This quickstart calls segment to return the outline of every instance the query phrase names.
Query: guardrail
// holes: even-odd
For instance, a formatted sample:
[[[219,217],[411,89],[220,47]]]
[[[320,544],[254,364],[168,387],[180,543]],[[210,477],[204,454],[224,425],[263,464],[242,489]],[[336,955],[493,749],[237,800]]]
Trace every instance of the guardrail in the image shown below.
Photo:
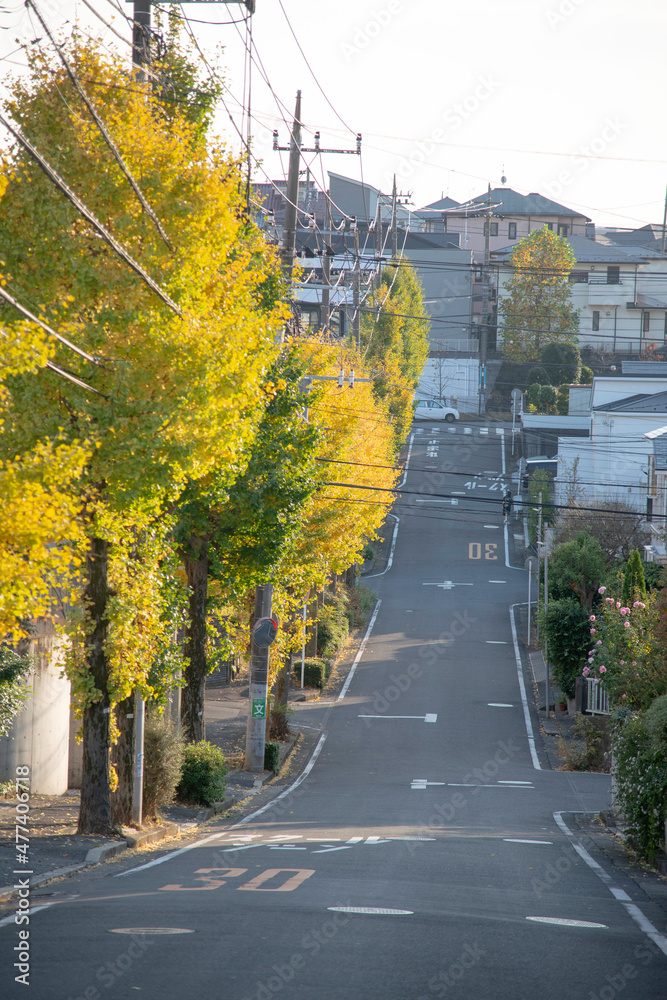
[[[600,714],[607,715],[611,714],[609,704],[609,694],[596,678],[586,678],[587,684],[587,711],[592,714]]]

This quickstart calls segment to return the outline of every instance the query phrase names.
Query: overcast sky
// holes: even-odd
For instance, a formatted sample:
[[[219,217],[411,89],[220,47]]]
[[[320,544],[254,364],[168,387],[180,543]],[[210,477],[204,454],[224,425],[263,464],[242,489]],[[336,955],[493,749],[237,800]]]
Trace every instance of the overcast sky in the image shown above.
[[[285,155],[271,151],[271,131],[277,127],[284,146],[297,89],[302,89],[304,145],[313,146],[312,133],[319,128],[323,147],[353,148],[355,132],[363,133],[363,155],[312,155],[314,176],[322,183],[328,169],[357,178],[388,191],[395,171],[399,186],[418,208],[446,194],[460,202],[500,184],[504,173],[509,187],[523,193],[538,192],[589,216],[598,224],[625,226],[662,223],[667,175],[667,133],[664,108],[664,46],[667,35],[667,7],[662,0],[453,0],[281,0],[257,0],[252,24],[255,64],[252,74],[253,147],[264,163],[256,179],[284,177]],[[195,3],[182,5],[203,50],[225,70],[228,84],[227,107],[239,127],[247,76],[244,71],[246,29],[243,4]],[[4,0],[0,13],[5,74],[20,67],[21,55],[11,51],[41,33],[19,0]],[[54,31],[69,32],[77,18],[83,30],[101,31],[106,42],[125,48],[81,0],[35,0]],[[90,5],[129,39],[128,25],[116,7],[131,15],[132,5],[121,0],[87,0]],[[241,147],[225,111],[217,118],[217,127],[236,149]],[[308,60],[308,66],[293,37],[290,24]]]

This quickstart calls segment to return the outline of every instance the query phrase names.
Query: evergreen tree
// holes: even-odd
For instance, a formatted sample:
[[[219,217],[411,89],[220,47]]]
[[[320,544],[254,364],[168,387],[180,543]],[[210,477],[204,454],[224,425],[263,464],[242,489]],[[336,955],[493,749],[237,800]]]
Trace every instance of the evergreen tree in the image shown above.
[[[645,600],[646,596],[646,585],[642,562],[639,551],[634,549],[630,554],[623,579],[622,594],[622,600],[625,606],[631,606],[635,600]]]

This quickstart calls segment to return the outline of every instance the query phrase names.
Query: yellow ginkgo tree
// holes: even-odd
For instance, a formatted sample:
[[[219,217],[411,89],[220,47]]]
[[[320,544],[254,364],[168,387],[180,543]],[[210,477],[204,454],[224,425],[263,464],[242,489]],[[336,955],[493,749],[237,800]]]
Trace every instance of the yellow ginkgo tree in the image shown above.
[[[82,535],[82,599],[74,627],[70,674],[83,711],[84,762],[79,830],[89,833],[110,830],[109,720],[116,702],[148,684],[149,662],[164,626],[144,597],[156,593],[173,511],[184,484],[227,466],[242,469],[261,414],[262,383],[276,353],[285,315],[276,298],[279,288],[277,258],[243,212],[241,166],[224,147],[209,141],[192,116],[161,103],[160,89],[133,80],[128,64],[76,36],[61,48],[75,77],[91,101],[160,226],[143,207],[60,60],[39,46],[31,53],[29,74],[15,81],[1,115],[14,136],[0,163],[0,175],[7,187],[0,201],[0,258],[10,294],[88,355],[88,360],[56,340],[50,346],[57,368],[18,371],[5,376],[0,458],[3,464],[33,455],[64,461],[64,449],[82,448],[86,456],[70,500]],[[12,305],[0,305],[0,328],[13,338],[24,319]],[[127,593],[143,594],[144,600],[128,601]],[[76,385],[61,374],[65,369],[79,381]]]

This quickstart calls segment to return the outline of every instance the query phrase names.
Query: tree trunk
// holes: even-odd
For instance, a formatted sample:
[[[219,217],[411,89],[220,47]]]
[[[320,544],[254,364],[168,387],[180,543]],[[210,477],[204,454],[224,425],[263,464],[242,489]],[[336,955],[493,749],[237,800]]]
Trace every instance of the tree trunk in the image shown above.
[[[184,671],[185,686],[182,690],[181,717],[184,739],[189,742],[198,742],[204,738],[204,690],[207,671],[206,644],[206,612],[209,558],[208,560],[208,544],[205,539],[200,538],[191,541],[191,552],[197,552],[197,556],[183,555],[183,561],[189,588],[189,623],[186,631],[185,656],[189,662]]]
[[[115,711],[116,724],[119,730],[118,742],[111,748],[111,761],[116,769],[118,780],[118,787],[111,795],[111,818],[113,826],[128,826],[132,824],[133,813],[134,772],[135,699],[134,693],[117,705]]]
[[[78,830],[79,834],[112,834],[109,777],[109,748],[110,710],[108,688],[108,662],[105,648],[107,639],[108,625],[106,616],[108,600],[110,596],[108,578],[109,543],[104,539],[92,538],[87,558],[87,582],[83,597],[92,618],[93,628],[86,642],[86,659],[94,687],[101,693],[100,700],[85,706],[83,716],[83,757],[81,798]]]

